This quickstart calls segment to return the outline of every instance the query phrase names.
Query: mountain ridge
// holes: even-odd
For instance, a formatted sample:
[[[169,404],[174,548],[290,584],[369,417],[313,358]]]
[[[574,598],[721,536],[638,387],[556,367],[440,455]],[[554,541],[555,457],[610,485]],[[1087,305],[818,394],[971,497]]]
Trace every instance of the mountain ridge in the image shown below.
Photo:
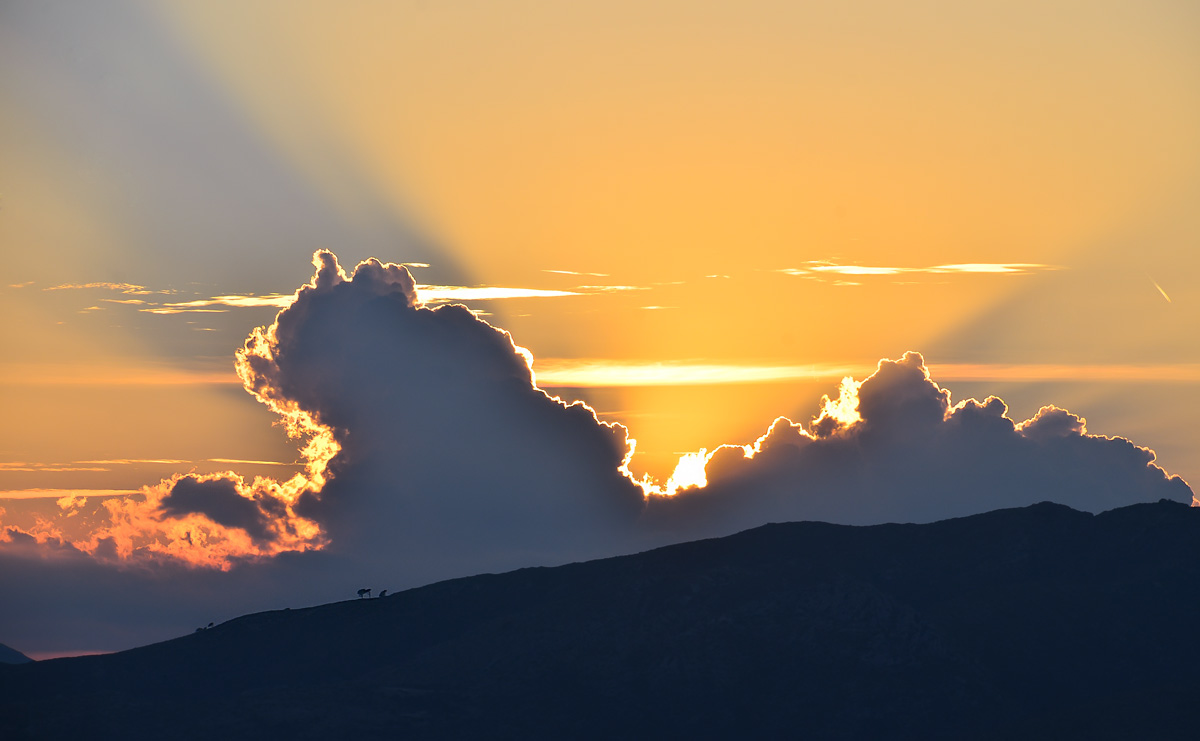
[[[34,661],[19,651],[4,644],[0,644],[0,664],[22,664]]]
[[[1135,729],[1165,739],[1200,718],[1183,699],[1199,688],[1200,641],[1186,623],[1200,605],[1200,510],[1164,500],[1094,515],[1047,503],[922,525],[896,524],[856,527],[810,522],[770,524],[737,534],[594,561],[448,580],[381,598],[251,614],[175,640],[108,655],[60,659],[0,670],[0,728],[5,738],[65,738],[83,731],[97,717],[128,738],[181,732],[172,720],[187,717],[195,739],[216,732],[233,739],[283,734],[310,739],[351,732],[362,737],[549,737],[781,735],[801,730],[814,738],[1063,736],[1118,737]]]

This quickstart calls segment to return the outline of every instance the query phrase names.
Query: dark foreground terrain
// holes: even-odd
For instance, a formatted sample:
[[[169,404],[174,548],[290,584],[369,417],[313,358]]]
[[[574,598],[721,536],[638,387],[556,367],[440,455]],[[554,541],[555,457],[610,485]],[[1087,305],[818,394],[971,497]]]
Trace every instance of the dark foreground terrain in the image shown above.
[[[1095,516],[1048,504],[926,525],[848,527],[811,523],[769,525],[726,538],[691,543],[622,558],[449,581],[378,599],[251,615],[178,639],[117,654],[0,666],[0,738],[324,739],[329,738],[1200,738],[1200,510],[1166,502],[1129,507]]]

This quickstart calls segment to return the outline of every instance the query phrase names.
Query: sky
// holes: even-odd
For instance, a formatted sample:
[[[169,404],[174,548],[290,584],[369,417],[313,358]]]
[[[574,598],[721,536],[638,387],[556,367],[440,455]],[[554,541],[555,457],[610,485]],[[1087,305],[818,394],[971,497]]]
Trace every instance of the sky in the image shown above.
[[[621,553],[789,518],[844,522],[923,521],[1052,499],[1093,511],[1163,496],[1188,501],[1200,473],[1200,282],[1200,10],[1190,2],[578,2],[112,2],[101,5],[13,0],[0,4],[0,275],[0,399],[6,418],[0,443],[0,641],[36,656],[129,648],[249,611],[351,598],[361,586],[403,588],[442,578]]]

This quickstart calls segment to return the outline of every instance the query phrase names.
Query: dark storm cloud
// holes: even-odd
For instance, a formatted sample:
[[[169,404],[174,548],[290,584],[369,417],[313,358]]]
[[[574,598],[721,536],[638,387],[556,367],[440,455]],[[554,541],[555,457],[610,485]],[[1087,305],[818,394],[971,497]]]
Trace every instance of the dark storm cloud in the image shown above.
[[[332,549],[406,554],[418,560],[462,560],[475,569],[602,552],[604,543],[628,529],[642,508],[642,490],[620,470],[628,451],[624,427],[601,423],[587,406],[565,404],[534,387],[528,359],[507,333],[483,322],[461,305],[421,307],[413,280],[406,267],[366,260],[347,279],[331,252],[316,255],[317,274],[271,329],[252,338],[242,356],[242,374],[256,394],[279,405],[294,405],[332,431],[341,448],[330,464],[330,480],[322,489],[303,494],[296,511],[320,523],[332,538]]]
[[[899,361],[881,361],[877,371],[857,388],[844,388],[842,398],[811,424],[811,432],[781,417],[753,447],[725,446],[714,452],[706,465],[707,485],[670,497],[653,497],[645,520],[653,528],[696,536],[746,527],[768,521],[814,519],[853,524],[893,521],[929,521],[1049,500],[1093,512],[1142,501],[1165,499],[1187,502],[1193,497],[1187,484],[1154,465],[1154,453],[1127,440],[1087,434],[1084,419],[1059,408],[1045,406],[1034,418],[1019,424],[1008,418],[1005,402],[992,396],[982,402],[971,399],[951,407],[950,394],[931,379],[919,353],[908,353]],[[845,413],[856,409],[858,420]]]
[[[236,481],[226,478],[202,480],[194,476],[186,476],[177,480],[168,493],[159,503],[160,510],[164,516],[177,518],[192,514],[199,514],[220,525],[243,530],[256,542],[275,540],[275,534],[270,526],[272,518],[281,514],[277,501],[269,498],[260,498],[258,502],[240,494]]]

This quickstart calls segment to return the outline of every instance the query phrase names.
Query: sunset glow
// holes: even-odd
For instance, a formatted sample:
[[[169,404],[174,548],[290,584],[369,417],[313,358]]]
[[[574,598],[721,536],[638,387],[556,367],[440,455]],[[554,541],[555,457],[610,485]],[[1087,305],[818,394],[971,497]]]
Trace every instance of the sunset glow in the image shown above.
[[[0,235],[5,265],[0,286],[0,380],[6,417],[0,449],[0,585],[13,590],[91,588],[119,593],[175,589],[144,635],[164,639],[223,594],[240,610],[317,601],[344,582],[399,589],[449,577],[610,556],[795,518],[859,524],[937,520],[1059,495],[1088,512],[1158,497],[1186,500],[1200,473],[1200,137],[1200,13],[1187,3],[927,3],[662,2],[312,3],[117,0],[101,5],[16,1],[0,9]],[[85,643],[49,633],[50,599],[30,597],[0,628],[31,637],[30,651]],[[95,648],[125,647],[112,615],[94,622]],[[54,631],[75,629],[62,609]]]

